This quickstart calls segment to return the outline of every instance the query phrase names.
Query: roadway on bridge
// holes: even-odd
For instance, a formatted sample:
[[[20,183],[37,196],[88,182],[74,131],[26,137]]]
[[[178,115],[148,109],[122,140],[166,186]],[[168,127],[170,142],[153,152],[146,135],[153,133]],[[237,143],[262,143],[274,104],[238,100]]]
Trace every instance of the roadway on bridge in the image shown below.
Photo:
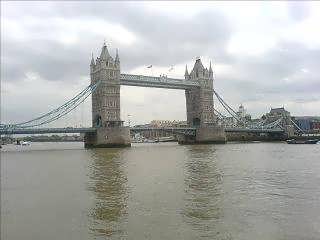
[[[0,129],[0,135],[23,134],[38,134],[59,133],[79,133],[96,132],[96,128],[89,127],[85,128],[74,128],[69,127],[65,128],[22,128],[4,129]],[[151,127],[149,128],[137,127],[133,127],[129,130],[135,132],[148,131],[153,130],[171,132],[180,134],[191,135],[195,135],[197,129],[192,127],[178,128],[169,128],[171,127],[161,128]],[[225,131],[228,132],[232,132],[255,133],[282,133],[285,131],[281,129],[258,129],[236,128],[226,128]]]

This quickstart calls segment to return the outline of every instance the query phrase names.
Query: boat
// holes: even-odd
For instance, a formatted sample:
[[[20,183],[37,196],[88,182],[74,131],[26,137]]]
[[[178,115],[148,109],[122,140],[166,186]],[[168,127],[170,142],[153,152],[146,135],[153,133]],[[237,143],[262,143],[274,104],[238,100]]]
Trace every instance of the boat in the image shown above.
[[[301,140],[292,139],[285,141],[289,144],[317,144],[319,140],[318,139],[310,140]]]
[[[159,143],[160,142],[170,142],[177,141],[174,136],[170,136],[166,137],[160,137],[157,139]]]
[[[21,140],[20,145],[25,146],[31,145],[30,144],[30,142],[26,141],[22,141]]]
[[[158,141],[151,139],[144,139],[144,142],[147,143],[155,143]]]

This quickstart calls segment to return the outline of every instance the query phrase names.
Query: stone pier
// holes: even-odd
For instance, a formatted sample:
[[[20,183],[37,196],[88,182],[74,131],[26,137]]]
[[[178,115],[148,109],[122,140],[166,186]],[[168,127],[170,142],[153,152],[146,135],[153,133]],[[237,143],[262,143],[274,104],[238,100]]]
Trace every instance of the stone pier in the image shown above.
[[[102,127],[98,129],[96,133],[86,133],[85,136],[85,147],[88,148],[99,148],[120,147],[129,147],[131,146],[130,135],[130,131],[129,127]]]
[[[181,144],[221,144],[226,143],[226,135],[223,127],[219,126],[209,126],[207,127],[200,127],[196,129],[196,135],[194,136],[186,136],[188,135],[181,136],[183,135],[178,135],[178,143]]]

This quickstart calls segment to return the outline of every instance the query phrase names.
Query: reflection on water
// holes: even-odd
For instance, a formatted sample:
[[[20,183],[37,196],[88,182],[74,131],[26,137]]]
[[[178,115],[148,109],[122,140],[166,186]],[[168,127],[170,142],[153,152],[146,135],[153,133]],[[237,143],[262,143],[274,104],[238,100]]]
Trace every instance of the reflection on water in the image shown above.
[[[88,188],[94,195],[94,207],[89,211],[90,223],[89,227],[91,231],[96,237],[101,236],[103,240],[107,236],[122,236],[126,235],[122,225],[125,221],[127,212],[127,178],[122,168],[122,164],[121,149],[96,149],[92,151],[91,163],[89,166],[89,184]]]
[[[194,146],[188,146],[187,157],[185,164],[185,195],[184,200],[185,204],[184,211],[184,219],[194,230],[198,232],[202,239],[230,239],[225,237],[227,234],[220,235],[221,227],[219,224],[223,217],[223,211],[222,207],[223,193],[222,187],[223,177],[223,171],[217,167],[217,162],[218,160],[215,153],[216,149],[209,145],[196,145]]]
[[[181,146],[173,143],[163,144],[137,144],[128,149],[100,149],[86,150],[81,143],[34,143],[26,149],[19,146],[4,146],[1,152],[1,239],[11,240],[22,239],[26,240],[43,239],[49,240],[64,239],[76,240],[105,239],[199,240],[215,239],[220,240],[318,240],[320,235],[320,160],[320,145],[310,146],[294,146],[278,143],[207,145]]]

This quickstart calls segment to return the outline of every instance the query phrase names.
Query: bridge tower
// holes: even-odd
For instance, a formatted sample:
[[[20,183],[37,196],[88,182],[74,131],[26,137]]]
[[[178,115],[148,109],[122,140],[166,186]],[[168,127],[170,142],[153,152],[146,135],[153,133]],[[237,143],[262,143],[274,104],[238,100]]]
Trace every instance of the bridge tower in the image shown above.
[[[120,60],[117,50],[115,58],[114,60],[110,55],[106,45],[104,42],[100,56],[96,60],[92,57],[90,68],[91,83],[100,82],[96,90],[92,95],[92,126],[97,129],[96,133],[87,133],[85,136],[85,147],[117,147],[130,146],[130,129],[123,126],[123,122],[120,118]]]
[[[203,66],[203,65],[199,57],[195,63],[193,68],[189,75],[188,70],[186,65],[185,73],[185,81],[195,81],[199,82],[199,86],[190,88],[185,90],[186,102],[187,116],[187,120],[188,126],[192,127],[196,127],[196,135],[194,139],[186,138],[184,140],[185,142],[206,143],[222,143],[226,142],[226,137],[225,132],[223,127],[218,125],[217,117],[214,113],[213,90],[213,73],[211,63],[210,64],[209,70]]]

